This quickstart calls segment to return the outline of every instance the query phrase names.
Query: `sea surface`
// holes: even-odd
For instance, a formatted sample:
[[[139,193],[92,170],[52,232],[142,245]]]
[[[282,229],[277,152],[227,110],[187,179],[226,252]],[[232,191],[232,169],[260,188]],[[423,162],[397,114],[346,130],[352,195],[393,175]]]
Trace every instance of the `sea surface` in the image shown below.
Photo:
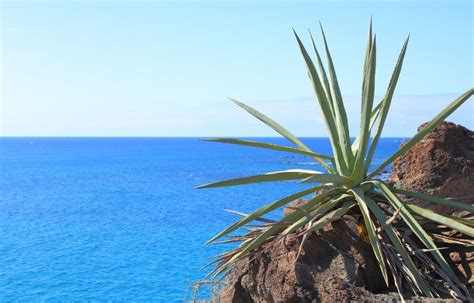
[[[196,138],[0,138],[0,302],[74,301],[181,302],[191,298],[193,284],[203,278],[207,272],[200,269],[226,248],[218,245],[204,246],[205,241],[237,219],[236,215],[223,212],[227,209],[249,212],[267,203],[307,187],[296,182],[285,182],[214,189],[194,190],[196,186],[218,180],[292,168],[319,169],[308,157],[254,148],[200,141]],[[404,138],[383,138],[374,162],[379,163],[395,152]],[[305,142],[317,152],[330,153],[329,141],[324,138],[305,138]],[[287,144],[283,138],[259,138],[263,141],[280,144]]]

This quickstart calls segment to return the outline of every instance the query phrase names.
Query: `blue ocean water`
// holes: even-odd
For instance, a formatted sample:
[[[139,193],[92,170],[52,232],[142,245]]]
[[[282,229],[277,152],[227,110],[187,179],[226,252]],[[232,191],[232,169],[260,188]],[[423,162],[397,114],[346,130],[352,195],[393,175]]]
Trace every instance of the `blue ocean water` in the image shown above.
[[[132,301],[183,302],[193,283],[204,277],[206,272],[199,270],[225,248],[217,245],[204,246],[205,241],[238,218],[222,210],[230,209],[246,212],[308,186],[292,182],[242,186],[218,189],[194,190],[197,185],[223,179],[291,168],[319,169],[307,157],[260,149],[199,141],[195,138],[0,138],[0,301]],[[400,138],[384,138],[374,160],[379,163],[393,153],[404,139]],[[329,144],[326,138],[308,138],[302,140],[319,153],[329,153]],[[286,144],[285,139],[261,138],[266,142]]]

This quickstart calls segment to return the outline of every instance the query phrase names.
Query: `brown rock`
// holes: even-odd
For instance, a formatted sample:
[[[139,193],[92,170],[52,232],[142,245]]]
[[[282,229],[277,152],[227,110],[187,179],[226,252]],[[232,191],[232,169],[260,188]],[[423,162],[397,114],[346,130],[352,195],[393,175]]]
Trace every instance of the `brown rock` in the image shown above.
[[[454,198],[458,197],[461,201],[474,204],[474,133],[465,127],[448,122],[443,122],[422,140],[402,156],[395,160],[391,179],[395,186],[406,190],[422,192],[439,197],[450,197]],[[437,211],[446,212],[450,211],[448,208],[440,206],[429,206]],[[425,125],[419,126],[419,130]]]
[[[371,248],[358,237],[350,227],[341,221],[323,231],[310,235],[303,245],[301,254],[298,256],[301,238],[292,235],[274,244],[267,244],[257,255],[238,262],[228,277],[229,286],[225,288],[221,296],[221,302],[333,302],[337,301],[346,302],[353,300],[367,300],[380,301],[384,295],[375,295],[368,291],[378,292],[387,290]],[[391,298],[399,298],[396,294]]]
[[[448,122],[443,122],[410,150],[395,161],[391,179],[396,187],[407,190],[420,192],[444,198],[451,197],[462,202],[474,204],[474,132],[460,125]],[[474,283],[473,275],[474,269],[474,248],[465,249],[458,247],[448,255],[459,271],[460,275],[464,276],[470,283]],[[414,202],[440,213],[449,213],[455,210],[448,207],[415,201]],[[425,124],[419,126],[420,130]]]

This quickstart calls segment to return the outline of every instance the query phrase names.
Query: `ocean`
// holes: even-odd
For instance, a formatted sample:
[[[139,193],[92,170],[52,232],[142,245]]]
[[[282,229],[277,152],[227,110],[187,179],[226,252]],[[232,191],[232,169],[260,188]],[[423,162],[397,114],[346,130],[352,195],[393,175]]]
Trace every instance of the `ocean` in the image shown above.
[[[223,210],[228,209],[249,212],[265,204],[308,186],[293,182],[240,186],[229,188],[194,190],[198,185],[224,179],[292,168],[319,169],[308,157],[261,149],[200,141],[196,138],[0,138],[0,301],[125,301],[182,302],[189,298],[194,283],[203,278],[207,272],[200,269],[226,248],[218,245],[204,246],[205,242],[239,217]],[[378,164],[397,150],[404,138],[383,138],[374,160]],[[319,153],[331,153],[327,138],[303,138],[302,140]],[[258,138],[267,142],[291,145],[281,138]]]

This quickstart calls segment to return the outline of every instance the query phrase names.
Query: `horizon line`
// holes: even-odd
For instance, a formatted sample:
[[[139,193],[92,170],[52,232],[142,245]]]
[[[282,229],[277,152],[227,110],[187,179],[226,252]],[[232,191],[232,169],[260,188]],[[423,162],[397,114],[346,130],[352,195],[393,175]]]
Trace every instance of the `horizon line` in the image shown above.
[[[38,139],[45,138],[72,138],[70,139],[79,138],[131,138],[147,138],[154,139],[152,138],[161,139],[186,138],[200,139],[215,138],[267,138],[271,139],[276,138],[286,139],[285,137],[279,136],[92,136],[32,136],[8,136],[1,135],[0,139],[15,138],[40,138]],[[321,139],[327,139],[330,137],[324,136],[298,136],[298,138],[305,138],[314,139],[312,138]],[[410,138],[410,136],[386,136],[380,138]],[[357,137],[350,137],[350,139],[354,139]]]

